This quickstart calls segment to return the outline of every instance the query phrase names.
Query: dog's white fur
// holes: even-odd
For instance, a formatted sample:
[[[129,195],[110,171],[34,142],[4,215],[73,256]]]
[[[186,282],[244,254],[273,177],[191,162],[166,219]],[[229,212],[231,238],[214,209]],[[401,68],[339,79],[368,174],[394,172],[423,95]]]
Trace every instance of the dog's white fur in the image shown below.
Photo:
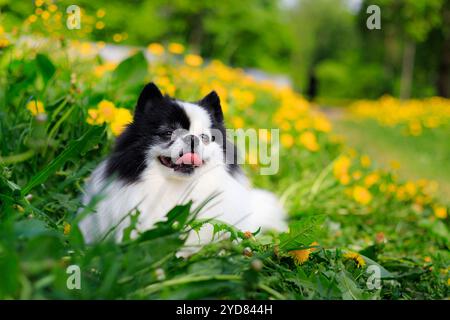
[[[201,151],[205,164],[195,170],[194,174],[188,176],[175,173],[160,163],[155,157],[162,155],[170,156],[171,152],[178,152],[181,142],[176,140],[170,150],[159,147],[154,147],[148,152],[147,161],[147,169],[143,172],[141,180],[131,184],[127,184],[119,180],[107,181],[105,177],[106,162],[101,163],[93,173],[87,186],[84,204],[89,203],[94,195],[102,193],[103,198],[97,206],[95,213],[89,215],[80,222],[80,228],[87,242],[93,242],[104,236],[112,227],[117,226],[113,233],[115,241],[121,241],[123,231],[130,223],[130,219],[127,214],[137,208],[140,212],[138,223],[136,227],[139,233],[151,228],[156,222],[163,220],[168,211],[176,205],[185,203],[189,200],[193,201],[194,207],[213,194],[217,195],[200,213],[198,218],[214,218],[235,226],[244,231],[255,231],[259,228],[282,230],[286,230],[285,214],[276,197],[272,194],[266,191],[251,188],[245,176],[241,174],[236,178],[227,172],[223,159],[223,151],[217,143],[201,144]],[[178,102],[184,109],[189,118],[191,125],[188,133],[195,135],[210,134],[209,129],[211,125],[208,113],[202,108],[194,104],[183,102]],[[191,232],[186,245],[194,247],[207,243],[212,240],[212,228],[205,225],[200,231],[198,235]]]

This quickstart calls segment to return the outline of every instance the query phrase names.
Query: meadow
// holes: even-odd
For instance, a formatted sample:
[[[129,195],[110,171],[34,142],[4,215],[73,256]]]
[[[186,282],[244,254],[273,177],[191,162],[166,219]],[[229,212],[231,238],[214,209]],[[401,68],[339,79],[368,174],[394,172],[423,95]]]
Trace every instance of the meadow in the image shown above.
[[[270,82],[254,80],[242,70],[230,67],[217,60],[204,61],[200,56],[187,52],[181,44],[151,44],[144,50],[153,58],[148,62],[140,48],[119,64],[103,61],[97,54],[104,44],[53,38],[31,43],[1,29],[0,61],[0,298],[35,299],[194,299],[207,298],[236,299],[442,299],[448,297],[449,277],[449,261],[448,202],[436,196],[436,182],[426,179],[402,180],[395,170],[379,166],[373,158],[347,146],[334,131],[330,122],[316,107],[289,87],[279,87]],[[110,151],[115,139],[131,120],[136,98],[143,85],[152,80],[167,94],[187,100],[194,100],[215,89],[221,98],[227,126],[231,128],[277,128],[281,130],[280,170],[277,175],[260,176],[257,150],[250,150],[246,156],[250,163],[245,169],[255,186],[269,189],[279,196],[289,214],[289,231],[285,233],[251,233],[217,221],[201,221],[195,218],[199,210],[189,202],[167,212],[167,219],[135,239],[130,238],[134,223],[125,231],[123,244],[104,241],[91,246],[85,245],[76,223],[95,208],[95,201],[79,211],[85,182],[92,170]],[[227,231],[231,238],[210,244],[186,260],[174,255],[182,247],[188,230],[199,228],[206,223],[212,223],[216,232]],[[67,285],[67,267],[78,265],[82,274],[81,289],[70,290]],[[439,100],[439,110],[445,110],[446,117],[431,109],[440,129],[448,127],[449,100]],[[430,115],[418,113],[415,119],[427,121]]]

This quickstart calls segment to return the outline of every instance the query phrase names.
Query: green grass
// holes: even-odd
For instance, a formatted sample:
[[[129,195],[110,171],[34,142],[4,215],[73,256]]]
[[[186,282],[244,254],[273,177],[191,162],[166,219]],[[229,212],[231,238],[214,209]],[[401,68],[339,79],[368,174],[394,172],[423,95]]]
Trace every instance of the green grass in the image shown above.
[[[390,163],[395,160],[401,164],[398,170],[399,175],[405,179],[410,179],[415,180],[423,178],[434,180],[438,182],[439,186],[438,193],[443,201],[447,202],[450,198],[450,129],[448,126],[426,131],[419,136],[404,135],[402,128],[392,127],[381,127],[374,121],[353,121],[350,119],[337,119],[334,123],[336,133],[340,134],[345,137],[347,144],[356,148],[360,151],[369,155],[379,163],[382,167],[390,167]]]

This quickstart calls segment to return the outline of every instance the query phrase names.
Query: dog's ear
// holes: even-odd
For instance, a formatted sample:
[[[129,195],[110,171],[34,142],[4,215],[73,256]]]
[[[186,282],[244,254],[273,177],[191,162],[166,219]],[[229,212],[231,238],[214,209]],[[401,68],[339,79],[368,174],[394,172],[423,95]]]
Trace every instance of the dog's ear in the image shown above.
[[[161,92],[157,86],[152,82],[146,85],[141,92],[139,97],[138,100],[136,108],[135,115],[138,114],[142,113],[148,108],[150,108],[154,106],[163,100],[163,96]]]
[[[204,97],[204,98],[199,101],[199,105],[203,107],[209,111],[217,122],[222,123],[224,118],[223,119],[223,114],[222,109],[220,103],[220,99],[216,92],[215,91],[211,91],[211,92]]]

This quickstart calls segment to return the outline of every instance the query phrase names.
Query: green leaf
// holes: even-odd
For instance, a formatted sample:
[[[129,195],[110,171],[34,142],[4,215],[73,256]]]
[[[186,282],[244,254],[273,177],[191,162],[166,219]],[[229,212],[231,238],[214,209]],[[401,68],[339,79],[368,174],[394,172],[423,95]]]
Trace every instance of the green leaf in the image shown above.
[[[55,67],[49,58],[46,55],[42,54],[37,54],[36,57],[36,62],[41,75],[42,75],[44,82],[45,83],[46,83],[51,79],[57,69]]]
[[[76,140],[71,142],[65,150],[45,167],[45,168],[32,177],[26,186],[22,189],[21,194],[23,197],[27,194],[35,187],[45,182],[49,177],[66,163],[70,159],[78,157],[79,158],[80,154],[88,150],[92,146],[98,143],[104,131],[104,127],[95,126],[88,130],[83,136]]]
[[[288,233],[284,233],[280,235],[280,244],[279,248],[284,251],[288,251],[309,248],[312,242],[316,241],[318,237],[320,229],[322,224],[323,216],[306,216],[300,220],[293,223],[289,226],[290,229]]]
[[[120,63],[118,67],[114,70],[113,75],[113,80],[116,88],[120,90],[126,90],[127,87],[131,87],[142,83],[147,75],[147,71],[148,65],[145,57],[142,52],[139,52],[134,55],[126,59]]]
[[[167,214],[167,219],[156,223],[154,228],[150,230],[144,232],[139,236],[139,241],[145,241],[154,239],[181,231],[185,226],[190,214],[192,205],[192,201],[190,201],[183,205],[178,205],[171,209]]]

